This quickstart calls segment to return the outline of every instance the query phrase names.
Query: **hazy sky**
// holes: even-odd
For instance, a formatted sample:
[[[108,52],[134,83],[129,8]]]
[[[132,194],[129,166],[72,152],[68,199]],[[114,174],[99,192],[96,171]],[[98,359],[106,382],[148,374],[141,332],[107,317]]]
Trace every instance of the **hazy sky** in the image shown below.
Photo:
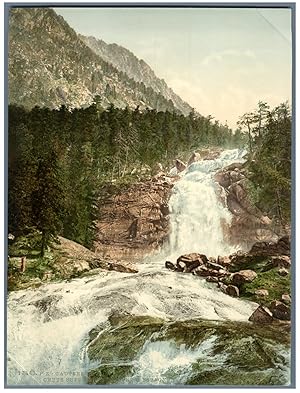
[[[259,8],[253,9],[195,8],[191,9],[180,8],[55,8],[76,31],[86,35],[92,35],[109,43],[116,43],[129,49],[138,57],[143,59],[151,66],[158,77],[163,78],[172,89],[203,115],[212,115],[217,119],[234,127],[239,116],[254,109],[259,100],[267,101],[272,106],[291,98],[291,11],[287,9],[267,9]]]

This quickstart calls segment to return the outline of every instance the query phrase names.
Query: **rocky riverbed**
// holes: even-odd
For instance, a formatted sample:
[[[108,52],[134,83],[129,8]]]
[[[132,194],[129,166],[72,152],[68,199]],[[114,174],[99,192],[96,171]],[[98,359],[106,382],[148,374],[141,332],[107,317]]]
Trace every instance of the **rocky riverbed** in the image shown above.
[[[242,297],[257,302],[261,305],[249,318],[250,321],[261,323],[270,323],[275,319],[280,320],[289,321],[291,316],[291,312],[290,308],[291,302],[290,290],[291,282],[290,270],[291,266],[290,251],[290,241],[287,235],[281,238],[276,242],[256,242],[252,247],[249,252],[237,252],[228,256],[211,257],[198,253],[192,253],[179,256],[175,263],[168,261],[165,262],[165,267],[175,272],[184,273],[190,273],[216,285],[221,291],[232,297]]]

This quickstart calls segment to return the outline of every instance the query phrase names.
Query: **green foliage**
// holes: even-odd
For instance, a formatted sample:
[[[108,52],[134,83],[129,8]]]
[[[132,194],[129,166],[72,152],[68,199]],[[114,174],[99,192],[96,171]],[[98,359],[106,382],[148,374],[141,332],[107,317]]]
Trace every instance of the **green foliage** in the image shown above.
[[[280,299],[282,294],[286,293],[290,293],[291,280],[290,273],[286,276],[282,276],[278,274],[278,268],[274,268],[264,272],[257,272],[258,275],[256,279],[250,283],[243,284],[240,294],[248,299],[253,301],[257,301],[257,298],[254,292],[259,289],[268,289],[269,295],[265,298],[260,300],[260,303],[269,306],[272,301]]]
[[[270,110],[268,104],[260,102],[258,108],[255,112],[246,114],[241,118],[240,124],[246,124],[250,150],[250,156],[248,162],[248,167],[250,174],[250,179],[253,185],[252,190],[252,194],[258,207],[264,211],[271,217],[275,219],[281,227],[289,226],[291,219],[291,121],[291,116],[290,109],[287,103],[281,104],[272,110]]]
[[[41,243],[41,233],[35,229],[33,228],[30,233],[25,236],[20,236],[15,239],[15,241],[11,242],[8,247],[8,253],[10,257],[18,257],[27,256],[34,257],[39,255],[40,251],[39,252],[39,247]]]
[[[144,176],[149,176],[154,163],[168,164],[176,157],[186,152],[205,145],[228,146],[237,145],[240,139],[238,134],[234,135],[228,127],[212,121],[211,117],[198,116],[193,112],[188,116],[166,111],[160,112],[148,109],[142,112],[138,107],[134,110],[116,108],[112,103],[108,109],[100,108],[101,97],[97,96],[91,106],[70,111],[64,106],[57,110],[36,107],[28,112],[23,107],[9,106],[9,231],[18,237],[37,230],[41,233],[40,248],[42,256],[48,244],[59,234],[91,248],[95,237],[95,223],[103,195],[102,189],[111,183],[116,188],[121,188],[129,183],[141,179],[136,174],[144,171]]]

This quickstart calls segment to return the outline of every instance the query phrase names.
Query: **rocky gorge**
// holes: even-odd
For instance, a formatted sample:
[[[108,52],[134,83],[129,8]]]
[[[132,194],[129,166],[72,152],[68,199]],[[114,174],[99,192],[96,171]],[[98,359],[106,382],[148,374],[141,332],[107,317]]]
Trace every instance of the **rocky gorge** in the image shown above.
[[[175,385],[288,385],[290,380],[290,334],[289,330],[290,308],[290,241],[288,237],[281,237],[275,240],[253,241],[250,247],[240,246],[230,231],[233,214],[227,209],[226,198],[231,193],[215,181],[216,174],[227,167],[244,161],[244,153],[237,149],[210,154],[178,159],[171,170],[161,168],[152,178],[112,194],[102,208],[98,223],[100,235],[95,245],[95,252],[88,251],[65,239],[60,239],[59,251],[63,266],[70,266],[66,277],[42,279],[38,286],[11,292],[9,298],[10,331],[9,344],[9,383],[34,385],[38,383],[61,384]],[[67,381],[48,374],[58,363],[61,373],[76,372],[80,378]],[[29,373],[20,375],[18,365],[21,359]],[[29,345],[34,355],[28,357],[24,348]],[[142,258],[143,250],[147,250],[148,256]],[[32,374],[30,370],[40,370],[39,374]]]

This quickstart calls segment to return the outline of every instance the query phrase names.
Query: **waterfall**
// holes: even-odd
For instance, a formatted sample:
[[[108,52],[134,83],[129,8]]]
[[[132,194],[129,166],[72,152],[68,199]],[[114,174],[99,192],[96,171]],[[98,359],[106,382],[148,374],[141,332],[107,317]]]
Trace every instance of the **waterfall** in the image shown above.
[[[218,200],[213,175],[219,169],[234,162],[242,161],[244,152],[237,149],[223,152],[218,159],[193,163],[182,174],[175,186],[170,201],[170,211],[171,234],[168,244],[159,253],[147,258],[138,265],[139,273],[135,274],[105,271],[93,276],[46,284],[39,288],[16,291],[9,294],[8,301],[8,384],[13,385],[79,385],[88,383],[159,384],[187,383],[195,371],[196,364],[208,364],[210,372],[226,369],[225,361],[230,361],[230,350],[236,346],[227,344],[228,355],[216,353],[223,331],[223,323],[245,323],[258,304],[228,296],[216,289],[213,284],[191,274],[174,273],[164,268],[166,258],[173,260],[183,253],[198,252],[211,256],[228,254],[232,249],[224,240],[222,225],[231,221],[230,213]],[[178,327],[171,325],[178,322],[180,329],[192,320],[201,321],[213,321],[211,326],[194,325],[182,329],[201,329],[190,335],[200,341],[192,346],[186,343],[176,344]],[[133,322],[138,318],[155,318],[159,321],[148,329],[146,322],[128,327],[128,336],[121,336],[127,332],[126,328],[120,330],[110,322],[110,317],[121,315],[121,319],[129,316]],[[248,342],[247,333],[241,338],[240,325],[233,325],[232,332],[237,331],[237,353],[245,347],[245,351],[255,346]],[[118,357],[118,350],[126,344],[125,359]],[[91,358],[91,349],[100,345],[96,359]],[[280,359],[286,358],[286,350],[281,345],[277,352],[284,353]],[[278,366],[267,364],[264,369],[272,371]],[[92,339],[90,333],[94,328],[98,332]],[[131,355],[135,343],[140,347]],[[97,367],[108,372],[98,374]],[[110,348],[113,340],[119,340]],[[286,376],[280,377],[286,384]],[[199,339],[205,331],[206,336]]]
[[[171,215],[171,226],[172,230],[170,238],[170,253],[178,255],[191,252],[200,252],[209,256],[228,255],[236,249],[229,246],[224,239],[222,224],[230,224],[231,215],[227,208],[223,206],[217,195],[217,191],[218,185],[214,182],[213,175],[220,169],[234,162],[244,162],[243,156],[246,152],[235,148],[234,150],[221,153],[220,157],[214,160],[207,160],[196,162],[191,165],[186,169],[181,178],[174,187],[169,203]]]

